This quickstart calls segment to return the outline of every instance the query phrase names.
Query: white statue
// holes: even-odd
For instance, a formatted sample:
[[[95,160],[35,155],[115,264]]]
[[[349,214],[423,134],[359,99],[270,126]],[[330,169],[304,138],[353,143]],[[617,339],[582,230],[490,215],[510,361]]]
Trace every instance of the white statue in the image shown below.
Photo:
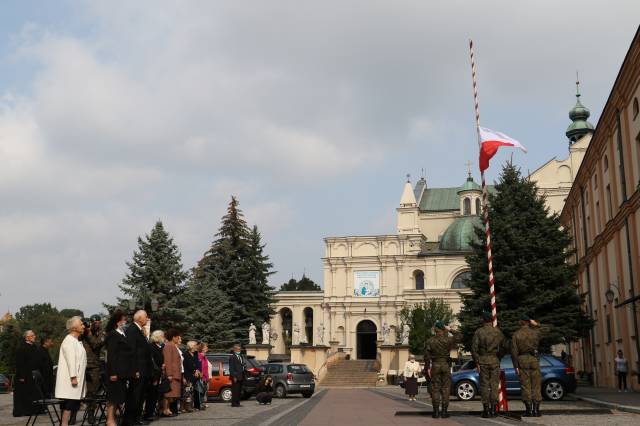
[[[391,327],[385,322],[382,327],[382,334],[383,340],[385,344],[388,344],[388,339],[391,331]]]
[[[305,329],[301,330],[299,342],[301,344],[306,344],[308,343],[307,334]]]
[[[319,325],[317,328],[317,333],[318,337],[317,341],[320,345],[324,345],[324,339],[325,329],[323,321],[322,323],[321,321]]]
[[[300,343],[300,329],[297,323],[294,323],[293,325],[293,329],[292,344],[294,344],[295,345]]]
[[[408,345],[409,343],[409,339],[410,329],[408,324],[403,324],[402,328],[401,339],[401,344],[404,345]]]
[[[265,321],[262,325],[262,345],[266,345],[270,344],[270,325],[269,323]]]
[[[256,326],[252,323],[251,322],[249,329],[249,344],[254,345],[256,344],[256,330],[257,330]]]

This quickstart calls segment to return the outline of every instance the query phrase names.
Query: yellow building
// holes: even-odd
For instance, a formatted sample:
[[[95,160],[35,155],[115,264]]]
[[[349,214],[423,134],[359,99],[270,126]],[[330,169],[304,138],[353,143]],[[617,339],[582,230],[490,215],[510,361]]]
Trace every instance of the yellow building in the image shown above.
[[[618,350],[622,350],[629,363],[631,372],[630,381],[634,389],[639,389],[640,355],[639,329],[637,306],[640,301],[640,120],[639,112],[640,85],[640,28],[634,38],[621,67],[565,204],[561,217],[564,226],[572,232],[576,251],[573,261],[578,265],[578,291],[586,296],[585,308],[596,321],[590,336],[570,346],[576,369],[592,373],[595,385],[615,387],[614,359]]]

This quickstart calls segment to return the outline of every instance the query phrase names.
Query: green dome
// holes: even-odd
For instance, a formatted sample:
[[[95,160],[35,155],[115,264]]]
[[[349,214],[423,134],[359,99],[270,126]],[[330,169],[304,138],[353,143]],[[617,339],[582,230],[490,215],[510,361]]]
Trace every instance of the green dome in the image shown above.
[[[440,241],[440,250],[447,251],[471,251],[470,242],[473,241],[477,241],[477,237],[473,228],[482,226],[482,222],[479,216],[473,215],[475,216],[463,216],[458,218],[447,228]]]
[[[585,135],[593,132],[594,128],[592,124],[587,121],[590,115],[590,110],[583,105],[580,101],[579,82],[576,82],[577,87],[576,100],[576,104],[569,112],[569,118],[573,121],[568,127],[565,133],[569,139],[570,143],[574,143]]]
[[[465,182],[456,193],[460,193],[466,191],[481,191],[481,186],[475,182],[471,176],[469,176]]]

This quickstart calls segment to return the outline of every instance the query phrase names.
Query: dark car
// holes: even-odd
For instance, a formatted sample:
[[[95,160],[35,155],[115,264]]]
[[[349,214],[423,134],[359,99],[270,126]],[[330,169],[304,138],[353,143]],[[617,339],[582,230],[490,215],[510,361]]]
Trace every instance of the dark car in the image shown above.
[[[556,357],[549,355],[544,355],[540,357],[542,396],[548,400],[562,400],[567,393],[574,392],[577,386],[574,370]],[[466,363],[457,371],[452,374],[452,394],[457,396],[459,400],[472,400],[478,395],[479,385],[479,375],[476,369],[475,361],[471,360]],[[521,387],[519,378],[515,371],[510,354],[501,359],[501,369],[505,374],[506,389],[508,395],[520,395]]]
[[[0,374],[0,393],[5,393],[10,392],[11,388],[10,380],[7,376]]]
[[[283,398],[290,394],[301,394],[306,398],[311,397],[315,390],[315,378],[313,373],[305,364],[281,363],[269,363],[264,366],[264,374],[272,377],[275,396],[279,398]]]
[[[246,370],[246,375],[243,387],[243,394],[242,396],[245,400],[255,394],[263,372],[263,369],[254,356],[246,356],[247,363]],[[229,376],[229,362],[230,354],[207,354],[206,357],[211,363],[218,362],[222,363],[223,368],[223,372],[222,376]],[[230,399],[230,391],[226,393],[221,392],[221,396],[224,400],[224,395],[228,394]]]

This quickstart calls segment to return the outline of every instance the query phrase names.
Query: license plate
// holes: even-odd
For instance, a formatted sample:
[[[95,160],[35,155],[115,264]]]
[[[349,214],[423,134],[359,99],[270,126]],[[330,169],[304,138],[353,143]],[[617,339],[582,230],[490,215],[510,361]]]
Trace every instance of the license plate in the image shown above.
[[[309,388],[312,386],[310,385],[300,385],[301,388]]]

